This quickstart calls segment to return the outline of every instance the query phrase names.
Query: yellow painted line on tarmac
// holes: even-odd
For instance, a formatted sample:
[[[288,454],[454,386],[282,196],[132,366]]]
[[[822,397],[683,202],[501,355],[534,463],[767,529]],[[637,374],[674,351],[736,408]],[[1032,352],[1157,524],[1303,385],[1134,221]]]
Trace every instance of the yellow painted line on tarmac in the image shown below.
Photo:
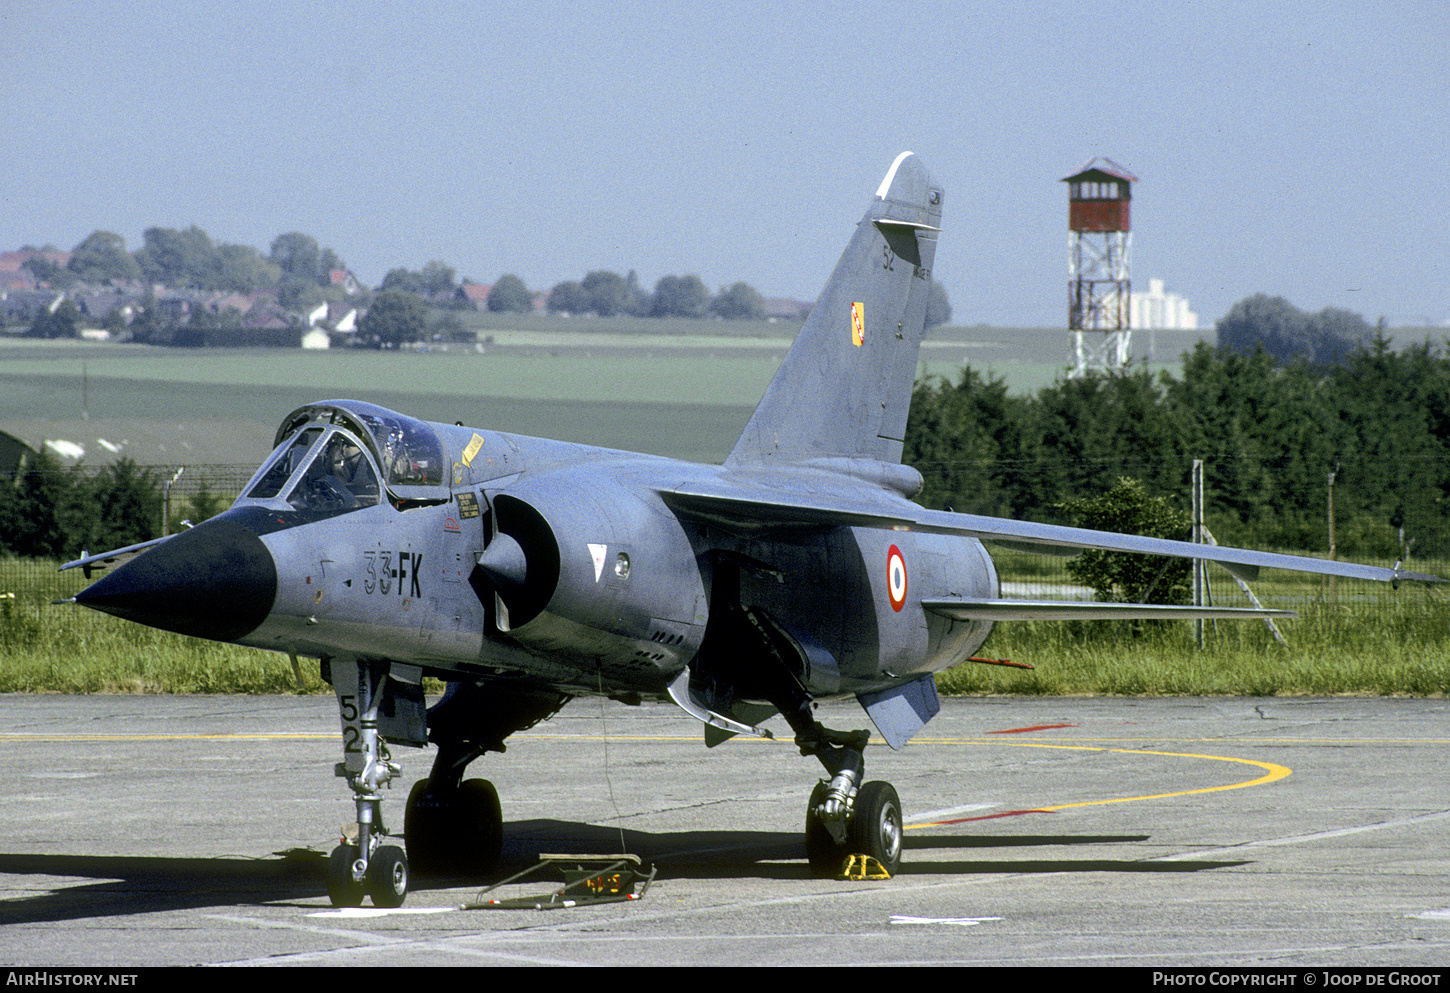
[[[1015,814],[1050,812],[1080,807],[1124,803],[1210,793],[1266,785],[1292,775],[1292,770],[1280,764],[1250,759],[1194,753],[1184,753],[1139,749],[1112,748],[1096,746],[1053,744],[1029,742],[963,741],[961,743],[1003,745],[1010,747],[1102,752],[1129,755],[1199,759],[1244,764],[1265,770],[1264,774],[1253,779],[1222,785],[1181,790],[1154,794],[1080,801],[1035,807],[1008,813]],[[907,825],[904,829],[909,830],[961,822],[954,820],[931,822]],[[971,820],[1005,816],[999,814]]]
[[[1157,736],[1139,738],[1117,737],[1082,737],[1074,736],[1069,739],[1075,742],[1106,744],[1129,744],[1143,742],[1189,744],[1200,743],[1237,744],[1361,745],[1376,744],[1430,745],[1450,745],[1450,739],[1422,738],[1311,738],[1289,737],[1206,737],[1172,738]],[[930,737],[920,736],[912,739],[913,744],[1025,745],[1035,743],[1021,740],[952,737]]]
[[[192,741],[215,740],[329,740],[339,737],[339,733],[298,732],[294,733],[208,733],[186,734],[102,734],[0,733],[0,743],[11,742],[108,742],[131,741]]]
[[[1265,785],[1287,777],[1292,774],[1292,770],[1282,765],[1257,760],[1202,754],[1123,749],[1097,749],[1119,754],[1150,755],[1168,757],[1201,759],[1237,763],[1254,766],[1266,770],[1264,775],[1254,779],[1231,784],[1176,791],[1158,794],[1075,802],[1043,808],[1050,810],[1057,810],[1088,806],[1130,802],[1209,793]]]

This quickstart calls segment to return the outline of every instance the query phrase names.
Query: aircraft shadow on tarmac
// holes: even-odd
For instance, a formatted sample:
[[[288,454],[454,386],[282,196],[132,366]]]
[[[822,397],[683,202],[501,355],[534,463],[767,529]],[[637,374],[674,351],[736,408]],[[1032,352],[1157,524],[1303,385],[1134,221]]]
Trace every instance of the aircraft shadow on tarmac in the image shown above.
[[[326,897],[324,852],[308,849],[296,849],[258,859],[19,854],[0,854],[0,874],[19,876],[37,875],[95,880],[0,901],[0,925],[105,917],[230,906],[313,902]],[[622,833],[623,849],[658,867],[658,879],[744,879],[805,880],[811,877],[798,831],[692,831],[653,833],[626,829]],[[899,875],[912,876],[996,873],[1115,872],[1190,872],[1243,865],[1248,861],[1150,861],[1139,859],[924,860],[920,853],[967,849],[1126,845],[1148,840],[1146,835],[1021,835],[999,836],[936,834],[906,837],[905,848],[919,854],[902,864]],[[500,879],[535,864],[541,853],[604,855],[621,851],[621,832],[618,827],[543,819],[506,823]],[[415,890],[484,885],[490,880],[455,878],[414,880]]]
[[[674,878],[709,879],[797,879],[810,876],[800,835],[794,832],[709,831],[652,833],[624,829],[624,849],[659,867],[659,880]],[[925,860],[916,854],[904,860],[897,875],[1087,871],[1146,872],[1189,872],[1242,865],[1244,861],[1196,861],[1150,862],[1141,859],[1025,860]],[[521,869],[535,863],[539,854],[549,852],[602,855],[621,851],[620,828],[553,820],[535,820],[505,825],[504,861]],[[902,842],[908,853],[950,849],[1078,846],[1145,842],[1149,835],[1002,835],[959,834],[909,835]]]

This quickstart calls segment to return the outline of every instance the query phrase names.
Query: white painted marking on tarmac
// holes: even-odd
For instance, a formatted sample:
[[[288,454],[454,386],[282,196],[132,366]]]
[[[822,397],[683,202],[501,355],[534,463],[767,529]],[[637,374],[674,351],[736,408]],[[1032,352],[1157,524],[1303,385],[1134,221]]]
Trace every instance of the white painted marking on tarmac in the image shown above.
[[[917,917],[902,915],[891,915],[890,923],[894,925],[900,924],[907,925],[931,925],[935,924],[961,926],[974,926],[983,922],[1004,920],[1000,917],[962,918],[947,917],[943,918]]]
[[[911,824],[939,820],[958,814],[990,809],[1002,805],[999,803],[977,803],[927,811],[912,815],[907,821]]]
[[[436,908],[397,908],[393,909],[379,908],[339,908],[311,913],[306,916],[321,918],[375,918],[393,915],[413,915],[432,914],[452,912],[458,909],[453,907],[438,907]]]
[[[1170,861],[1196,859],[1212,856],[1238,854],[1250,849],[1262,847],[1278,847],[1315,842],[1385,829],[1394,828],[1450,818],[1450,810],[1383,822],[1308,834],[1246,842],[1242,844],[1221,848],[1191,852],[1152,859],[1148,861]]]
[[[1450,921],[1450,908],[1425,911],[1414,916],[1415,919],[1438,921]]]

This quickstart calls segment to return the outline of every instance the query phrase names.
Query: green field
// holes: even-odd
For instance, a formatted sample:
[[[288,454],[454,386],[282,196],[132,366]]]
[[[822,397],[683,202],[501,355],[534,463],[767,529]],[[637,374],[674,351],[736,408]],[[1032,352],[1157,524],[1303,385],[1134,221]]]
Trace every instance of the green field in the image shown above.
[[[144,464],[258,462],[270,445],[273,432],[285,414],[309,401],[342,397],[366,400],[428,419],[708,462],[724,458],[785,354],[797,328],[781,323],[470,314],[480,344],[403,351],[262,349],[166,349],[144,346],[0,337],[0,428],[33,445],[60,436],[86,443],[90,459],[106,458],[94,440],[143,437],[127,455]],[[1064,374],[1067,336],[1060,329],[934,328],[922,349],[920,373],[955,380],[965,362],[1003,378],[1013,392],[1032,393]],[[1197,337],[1175,332],[1171,355],[1176,359]],[[180,434],[187,438],[184,459],[164,439]],[[1168,352],[1168,332],[1159,332],[1158,352]],[[1149,366],[1176,371],[1177,361]]]
[[[258,462],[270,447],[273,431],[286,414],[309,401],[345,397],[369,401],[427,419],[707,461],[720,460],[729,451],[779,361],[767,355],[717,357],[685,350],[617,354],[576,348],[506,353],[447,352],[158,350],[139,346],[83,346],[37,355],[7,342],[0,349],[0,428],[35,445],[57,421],[75,433],[76,422],[85,419],[87,433],[105,438],[107,422],[142,419],[175,424],[223,420],[235,425],[215,438],[211,451],[194,451],[191,461],[202,463]],[[139,453],[132,456],[143,463],[168,463],[173,458]]]

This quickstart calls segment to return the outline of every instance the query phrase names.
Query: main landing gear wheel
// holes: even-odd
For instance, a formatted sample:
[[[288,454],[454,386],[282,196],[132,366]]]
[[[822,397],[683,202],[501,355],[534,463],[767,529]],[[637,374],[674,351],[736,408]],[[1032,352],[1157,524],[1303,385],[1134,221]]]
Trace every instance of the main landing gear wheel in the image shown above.
[[[805,828],[805,841],[808,861],[812,876],[819,878],[829,878],[840,874],[843,861],[848,853],[846,846],[837,842],[829,830],[817,814],[820,804],[824,802],[829,786],[823,782],[818,782],[812,791],[807,810]]]
[[[405,811],[404,834],[408,852],[415,870],[421,875],[439,876],[455,873],[471,876],[486,876],[498,867],[502,849],[502,826],[501,807],[496,789],[489,780],[475,779],[465,781],[449,796],[430,792],[430,779],[417,781],[410,792]]]
[[[871,781],[860,788],[855,801],[854,814],[848,831],[850,852],[868,855],[878,861],[887,872],[894,876],[900,867],[903,839],[903,819],[898,794],[891,784],[881,781]]]
[[[899,869],[903,844],[903,820],[898,794],[891,784],[879,780],[863,784],[855,796],[849,821],[845,829],[845,842],[838,842],[818,812],[829,794],[829,785],[821,781],[813,789],[807,810],[805,833],[807,856],[812,875],[818,878],[832,878],[840,875],[844,861],[848,856],[859,854],[870,856],[889,874],[895,875]]]

